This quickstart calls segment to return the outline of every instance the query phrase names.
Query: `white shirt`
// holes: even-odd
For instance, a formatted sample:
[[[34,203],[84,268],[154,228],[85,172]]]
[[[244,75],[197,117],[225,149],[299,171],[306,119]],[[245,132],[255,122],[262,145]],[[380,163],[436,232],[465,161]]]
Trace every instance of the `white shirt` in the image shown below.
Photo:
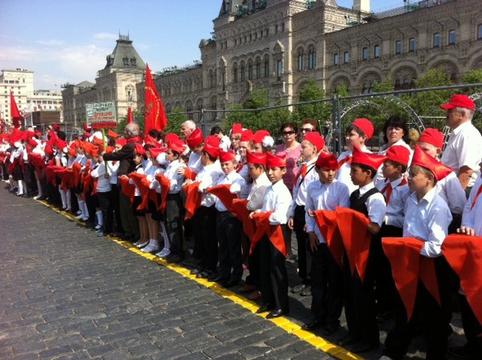
[[[247,198],[248,202],[247,205],[247,209],[250,211],[261,209],[263,205],[263,201],[267,190],[271,185],[271,183],[264,171],[258,178],[254,180],[251,189]]]
[[[288,220],[288,213],[292,199],[291,194],[289,190],[286,186],[282,180],[281,180],[276,183],[269,186],[267,190],[263,201],[263,205],[261,211],[264,212],[268,211],[272,212],[270,216],[269,221],[271,225],[279,225],[286,224]]]
[[[409,166],[410,166],[413,155],[413,151],[407,143],[402,139],[401,139],[389,146],[385,145],[382,147],[378,153],[381,155],[386,155],[386,154],[388,150],[391,146],[402,146],[409,150],[410,154],[409,162],[407,166],[407,170]],[[375,177],[375,181],[374,182],[377,188],[386,181],[385,177],[383,175],[383,166],[384,165],[380,166]]]
[[[403,228],[404,216],[404,212],[405,204],[407,199],[410,194],[410,190],[408,184],[400,185],[404,177],[400,177],[400,178],[394,181],[390,182],[392,188],[392,192],[388,204],[386,204],[386,211],[384,219],[384,223],[387,225]],[[377,187],[381,192],[385,187],[388,183],[387,182],[383,183],[380,182]]]
[[[474,200],[477,194],[479,189],[482,185],[482,176],[479,176],[476,182],[471,190],[469,197],[464,209],[462,219],[462,226],[473,228],[475,232],[476,236],[482,236],[482,193],[477,198],[477,200],[474,205]]]
[[[116,185],[118,182],[118,178],[117,173],[120,163],[119,161],[107,161],[107,171],[109,175],[110,173],[110,178],[109,180],[111,185]]]
[[[326,241],[321,233],[314,217],[308,215],[309,210],[315,211],[316,210],[327,210],[331,211],[335,210],[337,206],[348,208],[350,203],[349,198],[349,190],[347,185],[335,180],[335,181],[330,184],[324,184],[319,181],[310,183],[308,187],[308,194],[306,201],[305,210],[306,232],[315,232],[320,244],[321,243],[325,243]]]
[[[469,187],[473,185],[478,175],[479,164],[481,161],[482,157],[480,149],[482,149],[482,136],[477,128],[470,122],[465,122],[456,128],[450,133],[447,145],[442,155],[441,161],[446,165],[452,168],[458,174],[459,169],[466,166],[475,171],[469,183]]]
[[[110,177],[107,174],[106,170],[105,163],[97,163],[94,167],[91,172],[92,177],[97,179],[97,184],[96,191],[102,193],[111,191]]]
[[[379,192],[372,195],[366,200],[365,205],[368,211],[368,217],[370,222],[378,224],[381,227],[383,223],[385,215],[386,209],[386,204],[384,196]],[[375,187],[373,182],[370,183],[364,186],[359,188],[360,192],[360,197],[364,195],[367,192]]]
[[[11,153],[10,158],[10,162],[13,163],[15,159],[22,156],[24,149],[22,145],[20,144],[19,146],[15,148],[15,150]]]
[[[187,167],[182,161],[177,159],[169,163],[164,174],[170,181],[170,187],[169,194],[176,194],[180,192],[182,188],[182,185],[184,181],[184,177],[182,174],[178,174],[178,169]]]
[[[349,189],[350,194],[358,188],[357,186],[353,184],[350,174],[351,170],[351,162],[344,162],[340,167],[337,174],[337,180],[347,185]],[[341,162],[343,160],[352,156],[352,151],[346,151],[342,153],[338,158],[338,162]],[[372,153],[366,146],[362,146],[361,149],[362,151],[368,153]]]
[[[458,178],[454,171],[447,176],[443,179],[437,182],[436,187],[439,194],[446,202],[449,207],[450,211],[454,214],[462,214],[466,203],[466,194]]]
[[[141,194],[136,184],[133,179],[129,179],[129,183],[134,185],[135,187],[134,196],[141,196]],[[141,164],[137,165],[135,171],[135,172],[140,174],[144,174],[144,169],[141,162]]]
[[[201,156],[202,155],[194,152],[191,152],[189,156],[188,164],[187,166],[192,170],[197,173],[199,173],[202,169]]]
[[[217,180],[225,174],[219,169],[219,165],[215,163],[202,167],[201,171],[197,175],[195,181],[200,181],[199,190],[200,192],[204,192],[207,188],[211,187],[219,181]],[[209,193],[204,193],[201,202],[201,206],[210,207],[214,205],[215,201],[215,196]]]
[[[307,195],[307,190],[310,184],[314,182],[318,182],[319,180],[318,174],[315,169],[315,165],[317,158],[314,159],[308,162],[304,162],[302,166],[306,164],[307,173],[304,177],[300,174],[296,180],[295,185],[293,189],[293,200],[290,208],[289,217],[293,217],[295,210],[296,206],[305,206]]]
[[[438,257],[441,253],[441,247],[448,233],[448,227],[452,220],[452,215],[444,199],[438,195],[435,188],[427,193],[419,202],[416,193],[412,193],[407,200],[405,208],[405,218],[403,228],[403,237],[415,237],[425,242],[420,254],[427,257]]]
[[[232,172],[219,178],[217,185],[227,184],[231,184],[230,188],[230,192],[239,196],[242,190],[246,185],[244,178],[238,173],[236,171],[232,171]],[[222,212],[227,211],[227,209],[218,197],[215,196],[215,207],[218,211]]]

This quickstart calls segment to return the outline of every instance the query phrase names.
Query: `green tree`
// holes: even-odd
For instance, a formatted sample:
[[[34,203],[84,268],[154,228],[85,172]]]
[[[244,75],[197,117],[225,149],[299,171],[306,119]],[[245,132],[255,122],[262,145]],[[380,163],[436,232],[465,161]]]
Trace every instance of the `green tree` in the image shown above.
[[[329,121],[331,113],[331,103],[330,101],[320,102],[309,104],[297,105],[293,114],[293,119],[299,122],[303,121],[305,119],[316,119],[320,127],[322,127],[326,121]],[[324,90],[318,86],[314,80],[311,80],[301,88],[299,95],[299,101],[304,102],[320,100],[324,100],[326,97]]]
[[[188,116],[184,113],[183,114],[183,109],[178,108],[174,108],[172,112],[173,113],[168,114],[168,123],[165,129],[164,130],[165,133],[175,133],[179,135],[180,135],[180,131],[181,125],[184,121],[188,120]]]
[[[133,114],[134,122],[140,125],[141,133],[143,132],[144,124],[144,115],[142,109],[138,109],[133,111]],[[118,133],[123,133],[124,129],[127,124],[127,116],[125,116],[120,118],[120,122],[119,120],[116,129]]]

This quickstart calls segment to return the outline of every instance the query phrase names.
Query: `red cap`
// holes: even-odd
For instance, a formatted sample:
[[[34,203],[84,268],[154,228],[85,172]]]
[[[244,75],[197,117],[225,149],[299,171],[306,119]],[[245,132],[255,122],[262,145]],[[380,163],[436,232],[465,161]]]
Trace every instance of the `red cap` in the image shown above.
[[[68,152],[71,157],[75,157],[77,155],[76,150],[76,148],[72,146],[70,146],[68,150]]]
[[[325,168],[331,170],[337,170],[338,168],[338,163],[337,159],[335,155],[331,153],[326,153],[322,152],[318,157],[318,158],[315,165],[317,168]]]
[[[422,133],[419,138],[418,141],[420,143],[422,142],[431,144],[438,148],[442,149],[444,144],[444,134],[437,129],[433,128],[426,128]]]
[[[159,146],[159,144],[156,139],[149,135],[146,135],[144,139],[144,144],[146,145],[150,145],[155,147]]]
[[[443,179],[451,173],[452,169],[448,167],[436,159],[425,152],[418,146],[416,146],[412,160],[412,165],[416,165],[425,168],[433,173],[437,181],[439,181]]]
[[[241,142],[249,142],[253,140],[253,137],[254,135],[252,131],[248,129],[248,130],[243,131],[241,137]]]
[[[410,152],[406,147],[399,145],[395,145],[388,148],[386,155],[386,159],[405,166],[408,166],[410,159]]]
[[[127,144],[127,140],[124,138],[117,138],[116,141],[116,145],[122,146],[122,147],[126,145]]]
[[[319,132],[313,131],[315,132],[309,132],[305,134],[303,140],[309,141],[312,144],[316,147],[318,152],[322,150],[325,146],[325,142],[323,137]]]
[[[236,157],[235,158],[235,153],[230,151],[226,152],[224,151],[220,151],[219,155],[219,159],[221,163],[227,162],[230,161],[234,161]]]
[[[231,130],[231,133],[232,135],[237,134],[242,134],[243,132],[243,127],[241,123],[233,123]]]
[[[463,108],[468,109],[472,111],[475,111],[475,104],[473,100],[467,96],[462,94],[455,94],[450,98],[449,102],[445,103],[440,106],[440,108],[447,111],[456,108]]]
[[[168,147],[171,142],[179,140],[179,136],[177,134],[173,133],[169,133],[165,135],[164,140]]]
[[[246,160],[248,164],[257,165],[262,165],[266,167],[267,159],[267,157],[265,153],[255,153],[247,151]]]
[[[263,142],[263,140],[266,136],[270,136],[270,135],[269,131],[265,130],[257,130],[254,134],[252,139],[254,143],[258,144]]]
[[[361,151],[357,148],[353,148],[352,164],[358,164],[367,166],[375,170],[376,171],[382,164],[386,158],[385,156],[377,154],[367,153]]]
[[[201,130],[198,128],[196,128],[189,136],[186,140],[188,145],[191,149],[200,145],[203,143],[203,136]]]
[[[135,145],[135,149],[134,149],[136,154],[142,156],[146,154],[146,152],[144,148],[141,144],[137,143]]]
[[[267,153],[266,156],[266,164],[267,168],[279,167],[282,168],[286,167],[286,154],[282,153],[277,153],[279,154],[275,155],[271,153]]]
[[[115,132],[110,129],[109,128],[107,135],[109,137],[115,139],[119,137],[119,135]]]
[[[152,147],[148,150],[150,153],[152,158],[155,159],[159,156],[158,155],[166,151],[166,149],[165,148],[157,147]]]
[[[362,131],[366,136],[368,140],[372,138],[374,133],[374,128],[373,124],[369,119],[363,118],[358,118],[353,121],[352,124]]]
[[[59,138],[57,138],[56,141],[55,146],[58,148],[56,149],[62,150],[67,146],[67,142]]]
[[[182,154],[185,150],[185,143],[181,140],[179,138],[175,141],[170,141],[168,145],[169,149],[179,154]]]
[[[219,156],[220,148],[219,150],[220,140],[217,136],[213,135],[211,135],[206,138],[205,143],[205,147],[204,145],[203,151],[207,152],[211,157],[216,158]]]

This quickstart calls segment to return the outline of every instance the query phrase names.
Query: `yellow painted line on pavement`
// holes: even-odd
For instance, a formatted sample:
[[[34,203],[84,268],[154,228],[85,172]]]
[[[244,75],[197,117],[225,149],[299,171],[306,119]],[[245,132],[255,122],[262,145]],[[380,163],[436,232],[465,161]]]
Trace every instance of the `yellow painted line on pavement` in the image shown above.
[[[108,239],[134,253],[150,261],[163,266],[172,271],[209,289],[218,295],[231,301],[239,305],[252,313],[272,322],[272,323],[286,332],[295,336],[316,348],[340,360],[364,360],[360,356],[352,353],[342,347],[332,343],[308,331],[302,329],[300,325],[285,317],[281,317],[273,319],[266,319],[267,313],[259,314],[255,314],[259,306],[255,302],[251,301],[240,295],[222,287],[218,284],[202,278],[198,278],[190,272],[190,270],[184,267],[167,261],[149,253],[145,253],[138,249],[129,242],[113,236],[107,236]],[[71,214],[56,208],[44,201],[37,201],[40,203],[70,220],[85,226],[81,221],[77,219]]]

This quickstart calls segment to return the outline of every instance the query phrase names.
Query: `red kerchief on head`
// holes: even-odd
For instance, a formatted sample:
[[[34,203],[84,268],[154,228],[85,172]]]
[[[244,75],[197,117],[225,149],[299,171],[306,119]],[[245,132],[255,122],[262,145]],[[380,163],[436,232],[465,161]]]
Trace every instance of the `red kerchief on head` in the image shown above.
[[[109,128],[107,135],[109,137],[113,139],[117,139],[119,136],[118,134],[110,129]]]
[[[203,151],[207,152],[211,157],[216,158],[219,156],[220,149],[219,147],[220,143],[220,139],[216,136],[215,135],[211,135],[206,138],[205,143],[205,147],[204,145]]]
[[[358,118],[353,121],[352,124],[362,131],[366,135],[367,139],[368,140],[372,138],[374,133],[374,128],[373,124],[369,119],[363,118]]]
[[[66,142],[63,140],[59,138],[57,138],[55,145],[58,148],[56,149],[62,150],[67,146],[67,142]]]
[[[385,156],[377,154],[367,153],[361,151],[357,148],[353,148],[352,164],[358,164],[367,166],[375,170],[376,171],[382,164],[386,158]]]
[[[313,131],[314,132],[310,132],[306,133],[303,139],[304,140],[308,141],[316,147],[318,152],[322,150],[325,146],[325,142],[323,137],[319,132]]]
[[[266,136],[270,136],[270,135],[269,131],[265,130],[258,130],[254,133],[253,138],[253,142],[258,144],[263,142],[263,140]]]
[[[168,147],[173,151],[179,154],[181,154],[184,152],[185,148],[185,144],[182,140],[178,139],[174,141],[170,141]]]
[[[327,169],[332,170],[337,170],[338,168],[338,163],[337,159],[335,155],[331,153],[325,153],[321,152],[316,162],[316,167],[319,168]]]
[[[418,146],[416,146],[412,160],[412,165],[416,165],[425,168],[433,173],[437,181],[439,181],[443,179],[451,173],[452,169],[448,167],[436,159],[425,152]]]
[[[220,151],[219,155],[219,159],[221,163],[222,163],[230,161],[234,161],[236,157],[234,152],[228,151],[229,152]]]
[[[203,137],[201,130],[198,128],[196,128],[189,136],[186,140],[188,145],[191,149],[198,146],[202,144],[204,140]]]
[[[447,111],[456,108],[463,108],[468,109],[472,111],[475,111],[475,104],[473,100],[469,97],[465,95],[461,94],[455,94],[450,98],[449,102],[445,103],[440,106],[440,108]]]
[[[420,143],[426,143],[431,144],[438,148],[442,149],[444,144],[444,134],[437,129],[433,128],[426,128],[422,133],[419,138],[418,141]]]
[[[276,155],[267,152],[266,157],[266,164],[267,168],[272,168],[277,167],[282,168],[286,167],[286,154],[282,154],[280,153]]]
[[[165,135],[164,140],[168,147],[171,142],[179,140],[179,136],[177,134],[173,133],[169,133]]]
[[[399,145],[395,145],[390,147],[387,151],[386,156],[387,160],[389,160],[402,165],[407,166],[410,160],[410,152],[406,147]]]
[[[152,147],[148,150],[150,153],[152,158],[155,159],[162,153],[166,151],[166,149],[165,148],[157,147]]]
[[[241,123],[233,123],[232,127],[231,132],[232,135],[237,134],[242,134],[243,130],[243,127]]]
[[[249,142],[253,140],[253,137],[254,135],[252,131],[248,129],[248,130],[243,131],[241,137],[241,142]]]
[[[143,146],[137,143],[135,145],[135,152],[137,155],[141,155],[142,156],[146,154],[146,152]]]
[[[253,165],[262,165],[266,167],[267,160],[267,156],[266,153],[259,153],[247,152],[246,159],[247,163]]]
[[[146,135],[144,139],[144,144],[147,145],[151,145],[155,147],[159,145],[159,144],[156,139],[149,135]]]

